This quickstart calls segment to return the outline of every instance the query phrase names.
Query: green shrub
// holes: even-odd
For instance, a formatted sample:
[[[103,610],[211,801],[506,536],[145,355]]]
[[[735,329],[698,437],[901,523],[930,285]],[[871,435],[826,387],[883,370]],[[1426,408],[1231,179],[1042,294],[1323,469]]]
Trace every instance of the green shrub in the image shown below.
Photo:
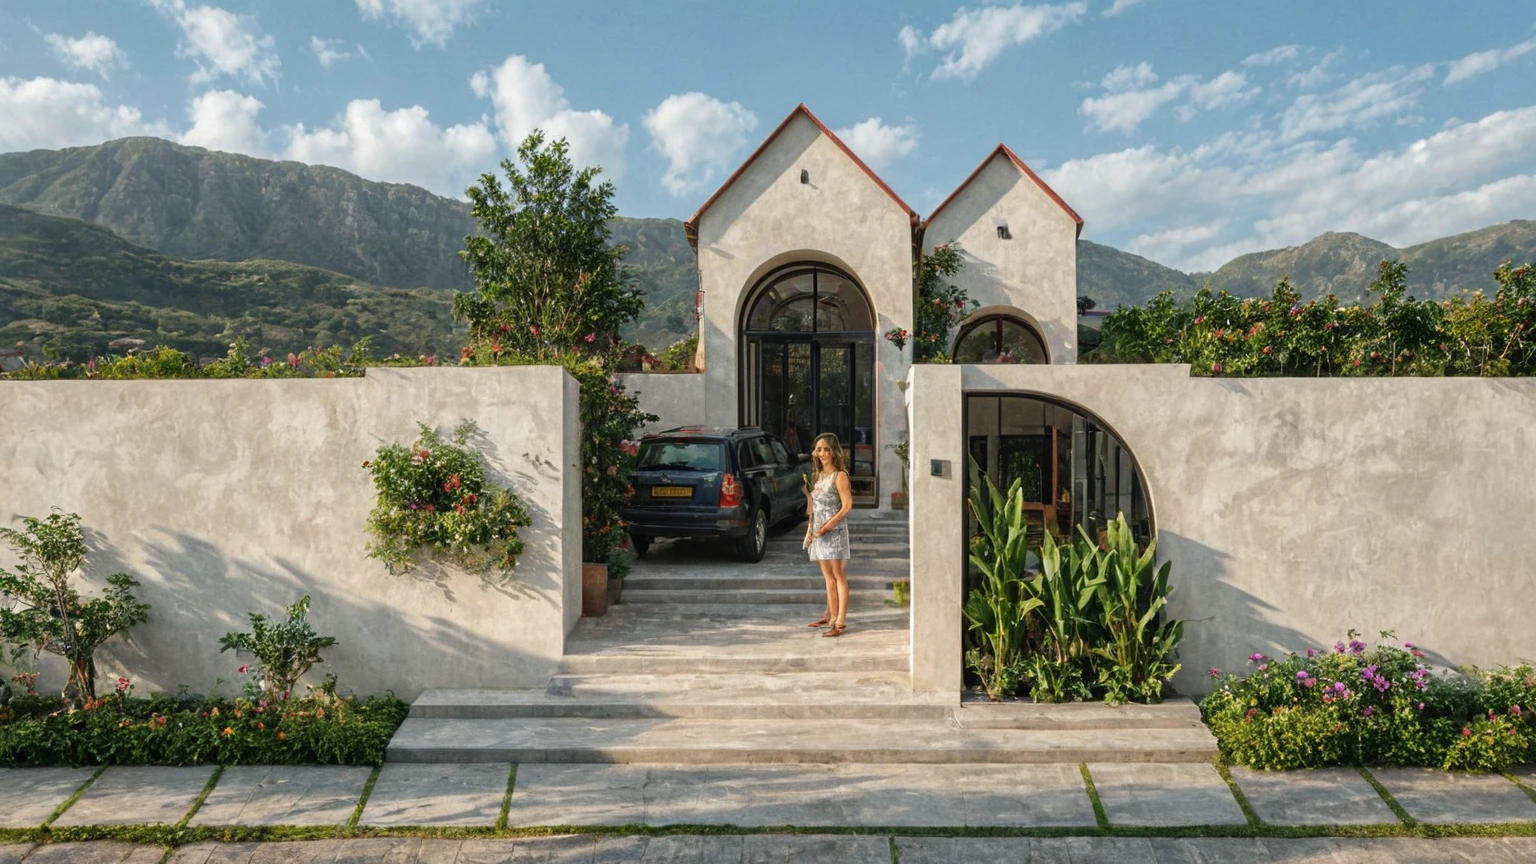
[[[287,617],[284,621],[274,621],[258,613],[248,615],[253,629],[250,633],[229,633],[220,639],[221,652],[233,650],[254,655],[256,663],[239,668],[241,673],[251,675],[254,691],[268,700],[287,700],[301,677],[314,665],[323,662],[320,651],[336,644],[335,638],[316,635],[306,619],[311,598],[306,595],[286,609]]]
[[[1532,722],[1531,699],[1536,696],[1536,671],[1529,664],[1486,672],[1474,669],[1434,672],[1422,663],[1423,652],[1411,643],[1366,645],[1351,631],[1348,643],[1340,641],[1330,650],[1311,649],[1279,659],[1256,654],[1249,658],[1255,668],[1247,675],[1226,675],[1212,669],[1218,687],[1201,702],[1202,713],[1225,755],[1236,763],[1264,769],[1308,768],[1344,764],[1370,764],[1494,770],[1536,760],[1536,728]]]
[[[123,691],[73,707],[57,698],[19,697],[0,707],[0,765],[99,765],[296,764],[307,763],[361,765],[381,764],[388,742],[408,712],[408,704],[389,696],[359,701],[320,690],[310,697],[275,703],[263,700],[171,697],[140,698],[131,695],[123,681]]]
[[[659,371],[696,371],[694,364],[698,345],[698,338],[696,334],[677,341],[664,350],[659,357],[655,358],[656,362],[653,367]]]
[[[467,444],[476,427],[467,421],[456,428],[450,441],[425,424],[419,424],[420,435],[410,447],[393,442],[380,448],[374,458],[362,464],[372,475],[378,499],[367,520],[367,529],[373,540],[368,547],[369,556],[382,560],[392,574],[411,570],[415,553],[425,549],[432,557],[447,560],[472,572],[509,574],[525,546],[517,531],[532,524],[524,501],[510,489],[486,484],[484,458]]]
[[[982,580],[963,606],[968,639],[966,663],[993,699],[1001,699],[1024,689],[1037,701],[1061,702],[1100,698],[1107,702],[1160,701],[1164,684],[1181,668],[1173,659],[1183,633],[1183,622],[1165,619],[1164,610],[1172,589],[1169,579],[1171,564],[1155,565],[1155,542],[1140,550],[1122,514],[1107,526],[1105,549],[1081,531],[1072,542],[1058,544],[1047,531],[1044,537],[1038,574],[1026,571],[1026,513],[1021,481],[1015,480],[1005,494],[973,465],[969,505],[981,532],[972,542],[970,561]]]
[[[0,379],[29,380],[74,380],[213,379],[251,378],[256,379],[361,377],[366,365],[401,365],[369,358],[370,338],[363,339],[344,355],[341,346],[307,349],[298,353],[275,358],[268,352],[252,352],[248,343],[242,336],[232,344],[225,357],[200,366],[194,356],[171,347],[159,346],[146,350],[131,349],[125,354],[94,358],[84,363],[65,362],[28,365],[8,373],[0,373]],[[421,357],[408,365],[434,365],[434,358]]]
[[[74,699],[96,696],[95,653],[103,643],[145,621],[150,607],[136,599],[131,590],[139,584],[125,572],[106,577],[107,588],[100,597],[85,598],[69,583],[85,562],[88,553],[79,515],[54,512],[45,519],[23,517],[23,529],[0,528],[0,540],[6,541],[18,563],[15,572],[0,570],[0,641],[32,650],[34,657],[46,651],[63,657],[70,668],[63,695]]]

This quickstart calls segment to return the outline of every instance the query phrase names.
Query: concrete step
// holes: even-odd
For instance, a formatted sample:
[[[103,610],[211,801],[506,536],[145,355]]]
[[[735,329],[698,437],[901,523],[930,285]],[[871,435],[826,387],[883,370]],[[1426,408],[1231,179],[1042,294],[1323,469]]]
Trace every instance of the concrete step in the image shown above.
[[[589,675],[557,674],[543,690],[428,690],[412,704],[410,716],[421,719],[578,718],[600,719],[641,718],[747,719],[943,719],[954,706],[955,698],[932,694],[912,694],[906,672],[845,673],[801,672],[758,674]]]
[[[825,579],[817,572],[807,572],[800,575],[781,575],[712,577],[700,575],[660,575],[630,576],[624,580],[623,597],[630,597],[634,592],[664,591],[710,591],[775,590],[824,591]],[[894,580],[905,576],[858,573],[847,574],[851,589],[887,591]]]
[[[826,593],[824,584],[813,587],[770,589],[752,589],[679,590],[653,589],[631,591],[626,587],[621,599],[622,604],[653,604],[682,605],[698,604],[777,605],[795,605],[825,607]],[[866,584],[861,586],[850,584],[849,610],[883,604],[892,595],[882,587]]]
[[[498,762],[661,763],[672,764],[895,763],[941,764],[967,763],[1204,762],[1218,754],[1214,739],[1206,728],[1080,730],[958,729],[941,720],[826,720],[568,719],[436,719],[408,718],[386,749],[388,761],[457,763]]]

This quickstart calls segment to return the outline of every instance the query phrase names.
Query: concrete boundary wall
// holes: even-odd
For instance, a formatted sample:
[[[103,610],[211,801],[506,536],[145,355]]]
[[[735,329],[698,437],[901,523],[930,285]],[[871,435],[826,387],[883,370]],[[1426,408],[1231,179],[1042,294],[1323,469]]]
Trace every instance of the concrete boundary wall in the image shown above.
[[[1144,473],[1163,558],[1173,563],[1173,615],[1190,620],[1180,657],[1184,668],[1175,683],[1182,692],[1204,692],[1209,668],[1242,669],[1247,655],[1330,646],[1352,627],[1373,640],[1382,629],[1425,647],[1436,664],[1492,666],[1536,657],[1536,405],[1536,379],[1191,379],[1187,366],[1083,366],[918,366],[912,375],[913,679],[916,690],[958,690],[961,672],[960,607],[963,576],[964,393],[1031,395],[1058,400],[1096,417],[1131,450]],[[930,475],[929,459],[951,460],[950,476]]]
[[[110,642],[101,676],[128,675],[143,692],[185,685],[204,692],[220,677],[232,682],[243,659],[219,652],[218,637],[247,627],[247,612],[274,614],[306,593],[314,597],[310,620],[317,631],[340,640],[311,677],[334,671],[343,689],[368,694],[390,689],[407,699],[430,687],[540,687],[554,668],[580,612],[581,520],[577,383],[556,366],[488,369],[372,369],[361,380],[0,382],[0,518],[10,525],[17,515],[46,515],[51,507],[80,513],[93,546],[90,586],[121,569],[143,582],[138,595],[154,608],[129,642]],[[360,467],[385,442],[414,440],[419,420],[445,433],[464,418],[476,421],[493,482],[511,485],[528,503],[535,523],[522,533],[527,545],[511,584],[494,588],[475,576],[435,568],[415,576],[392,576],[366,553],[365,519],[375,500],[370,474]],[[45,666],[47,687],[61,671]]]

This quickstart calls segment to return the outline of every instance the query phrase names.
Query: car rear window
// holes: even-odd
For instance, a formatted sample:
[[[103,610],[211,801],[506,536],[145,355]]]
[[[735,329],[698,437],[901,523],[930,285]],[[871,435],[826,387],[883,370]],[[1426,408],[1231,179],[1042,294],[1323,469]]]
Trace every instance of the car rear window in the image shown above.
[[[668,440],[647,442],[642,445],[638,465],[639,469],[659,469],[713,471],[722,471],[722,451],[719,442],[711,441]]]

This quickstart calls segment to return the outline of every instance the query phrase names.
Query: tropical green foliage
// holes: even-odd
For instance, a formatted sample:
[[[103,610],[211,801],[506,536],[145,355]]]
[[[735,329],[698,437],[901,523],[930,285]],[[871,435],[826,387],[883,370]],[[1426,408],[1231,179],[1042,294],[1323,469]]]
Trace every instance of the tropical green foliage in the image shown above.
[[[1023,485],[1016,479],[1005,493],[973,466],[969,504],[981,532],[972,542],[970,560],[981,581],[968,597],[963,610],[968,632],[967,665],[994,700],[1026,691],[1036,701],[1058,702],[1102,698],[1107,702],[1160,701],[1164,684],[1181,668],[1173,659],[1183,633],[1183,622],[1166,618],[1165,604],[1172,591],[1169,563],[1156,564],[1155,542],[1140,550],[1122,514],[1108,525],[1103,548],[1083,531],[1071,542],[1059,544],[1045,531],[1036,572],[1029,570],[1028,526]]]
[[[371,474],[377,493],[377,503],[368,516],[369,556],[382,560],[391,573],[403,573],[413,568],[416,555],[422,551],[475,573],[508,575],[525,546],[517,531],[532,524],[525,502],[511,489],[487,484],[484,457],[468,443],[478,429],[469,420],[455,428],[451,439],[445,439],[425,423],[419,424],[420,435],[409,447],[396,442],[381,446],[374,458],[362,464]]]
[[[361,377],[369,365],[437,365],[436,357],[424,355],[406,360],[398,355],[380,360],[371,356],[372,340],[365,337],[346,351],[339,346],[306,350],[283,357],[275,357],[269,353],[253,353],[246,339],[240,338],[230,345],[224,358],[201,364],[191,355],[171,347],[161,346],[146,350],[130,349],[124,354],[93,358],[85,362],[32,363],[9,373],[0,373],[0,379],[25,380],[70,380],[217,379],[332,378]]]
[[[182,696],[134,697],[125,683],[119,692],[75,706],[54,697],[18,696],[0,705],[0,766],[65,764],[82,765],[305,764],[376,765],[382,763],[388,742],[407,714],[408,704],[391,696],[360,700],[319,689],[309,696],[276,703],[258,699],[195,698]]]
[[[298,682],[315,664],[323,662],[320,651],[336,644],[335,638],[315,634],[307,619],[311,598],[306,595],[286,609],[286,620],[279,621],[258,613],[250,613],[251,632],[230,632],[220,639],[221,652],[233,650],[254,655],[255,663],[240,667],[240,673],[250,675],[250,695],[263,697],[270,701],[287,700]]]
[[[1536,669],[1528,664],[1488,671],[1474,669],[1434,671],[1423,662],[1426,653],[1409,641],[1397,644],[1392,632],[1382,633],[1383,642],[1369,647],[1351,630],[1348,641],[1275,658],[1256,653],[1248,659],[1252,668],[1245,676],[1210,670],[1216,687],[1201,703],[1202,712],[1226,757],[1239,764],[1266,769],[1310,768],[1344,764],[1425,766],[1446,769],[1500,770],[1536,760]]]
[[[63,657],[69,668],[63,696],[74,700],[96,696],[96,651],[108,640],[147,620],[149,607],[132,594],[138,582],[124,572],[106,577],[107,588],[99,597],[85,598],[71,584],[74,575],[84,566],[88,553],[79,515],[55,512],[43,519],[23,517],[23,529],[0,528],[0,540],[6,541],[17,564],[13,573],[0,567],[0,641],[31,651],[35,657],[47,652]]]
[[[655,368],[659,371],[695,371],[694,363],[698,345],[698,335],[691,335],[673,343],[656,358],[659,362]]]
[[[518,148],[518,163],[504,159],[505,187],[496,175],[488,172],[467,192],[482,233],[466,237],[462,256],[474,273],[476,292],[455,294],[454,314],[469,323],[471,344],[487,343],[495,356],[504,353],[545,361],[556,360],[573,353],[610,355],[619,348],[621,331],[639,315],[644,303],[622,261],[624,249],[611,245],[610,220],[616,215],[611,182],[596,183],[600,168],[574,168],[564,139],[546,144],[543,134],[535,130]]]
[[[1498,376],[1536,374],[1536,344],[1530,337],[1536,322],[1536,267],[1503,265],[1496,271],[1497,293],[1491,298],[1480,293],[1441,301],[1419,301],[1407,295],[1407,267],[1399,262],[1385,261],[1368,291],[1379,299],[1370,306],[1343,305],[1335,295],[1307,302],[1283,279],[1268,299],[1246,299],[1203,289],[1186,302],[1164,293],[1144,307],[1121,308],[1104,319],[1102,342],[1089,359],[1101,362],[1189,363],[1194,374],[1232,376]]]
[[[965,290],[948,281],[962,270],[964,262],[958,243],[951,243],[937,247],[914,262],[914,278],[917,288],[917,297],[914,309],[915,329],[911,332],[901,328],[892,328],[884,337],[899,349],[903,349],[909,340],[913,344],[914,362],[947,363],[951,331],[980,304],[970,298]]]

